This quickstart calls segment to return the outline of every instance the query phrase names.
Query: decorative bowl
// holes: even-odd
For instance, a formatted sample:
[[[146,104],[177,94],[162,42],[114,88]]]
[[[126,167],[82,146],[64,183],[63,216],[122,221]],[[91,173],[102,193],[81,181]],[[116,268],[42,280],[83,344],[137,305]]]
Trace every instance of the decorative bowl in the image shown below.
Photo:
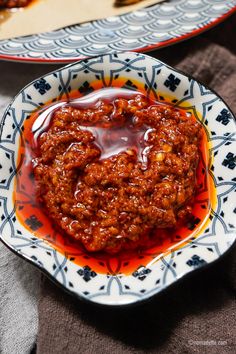
[[[235,121],[231,111],[217,94],[191,77],[153,58],[143,54],[126,52],[106,55],[80,61],[48,74],[34,81],[21,90],[6,110],[1,122],[0,161],[0,216],[1,220],[0,231],[0,239],[10,249],[36,266],[54,281],[79,298],[104,305],[120,306],[139,302],[145,300],[158,293],[181,278],[197,269],[213,262],[223,255],[234,244],[236,237],[236,212],[234,194],[236,183]],[[205,168],[209,181],[215,188],[215,199],[211,201],[211,206],[207,219],[200,225],[193,221],[192,232],[188,238],[175,242],[165,252],[151,255],[148,263],[143,262],[145,257],[137,255],[134,268],[126,273],[125,267],[129,268],[129,262],[117,256],[96,259],[96,270],[92,265],[94,255],[80,255],[80,261],[75,261],[78,254],[60,251],[55,247],[56,241],[40,235],[41,221],[34,212],[26,221],[27,226],[18,218],[18,206],[14,201],[13,195],[18,178],[21,173],[21,165],[19,157],[19,150],[22,144],[21,137],[25,122],[31,113],[48,103],[66,97],[76,90],[81,93],[93,90],[93,83],[99,79],[101,87],[116,86],[116,82],[122,78],[125,87],[135,88],[137,83],[147,95],[189,111],[200,121],[206,133],[206,147],[209,155],[208,164]],[[30,205],[31,197],[27,192],[27,185],[20,185],[24,198],[24,203]]]

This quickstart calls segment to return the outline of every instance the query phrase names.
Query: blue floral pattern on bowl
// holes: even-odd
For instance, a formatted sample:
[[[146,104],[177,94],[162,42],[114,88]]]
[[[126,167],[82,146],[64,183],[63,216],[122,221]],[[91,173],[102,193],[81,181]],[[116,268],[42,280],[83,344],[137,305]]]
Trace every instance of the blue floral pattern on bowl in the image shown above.
[[[145,300],[158,293],[185,275],[198,268],[214,262],[230,248],[236,239],[236,212],[234,192],[236,185],[236,178],[235,121],[232,113],[220,97],[199,82],[153,58],[143,54],[126,52],[106,55],[84,60],[65,67],[36,80],[21,90],[7,109],[1,123],[0,160],[0,239],[12,250],[38,267],[54,280],[75,295],[96,303],[116,306],[129,304]],[[191,237],[176,249],[162,255],[147,265],[142,265],[142,258],[139,265],[135,271],[128,275],[115,273],[103,274],[86,265],[80,266],[73,262],[73,256],[60,253],[53,246],[37,236],[37,230],[40,226],[40,222],[34,214],[26,222],[29,228],[27,230],[18,220],[12,196],[16,177],[20,170],[17,160],[20,137],[24,122],[33,111],[56,97],[61,97],[76,89],[82,92],[88,92],[92,89],[92,83],[99,79],[103,87],[109,87],[119,75],[127,78],[126,85],[131,88],[134,82],[140,82],[143,86],[147,95],[151,94],[161,99],[171,96],[173,104],[189,111],[206,127],[209,133],[208,139],[210,156],[209,173],[217,191],[217,201],[209,216],[209,223],[197,238]],[[199,221],[195,220],[195,226]]]

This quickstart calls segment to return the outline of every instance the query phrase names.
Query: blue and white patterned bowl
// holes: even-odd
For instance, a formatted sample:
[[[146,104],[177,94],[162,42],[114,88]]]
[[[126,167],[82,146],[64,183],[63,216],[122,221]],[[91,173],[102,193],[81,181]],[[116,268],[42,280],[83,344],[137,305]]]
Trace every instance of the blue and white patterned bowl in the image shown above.
[[[215,261],[231,247],[236,238],[236,214],[235,199],[233,195],[236,185],[236,176],[235,121],[232,113],[220,97],[197,81],[157,60],[142,54],[126,52],[121,54],[111,54],[81,61],[51,73],[34,81],[19,92],[4,114],[1,124],[0,159],[0,217],[1,221],[0,230],[0,239],[12,250],[38,267],[54,280],[73,294],[96,303],[115,306],[135,303],[151,297],[189,273],[198,268]],[[73,90],[77,90],[81,92],[85,89],[92,88],[93,82],[99,79],[103,87],[115,85],[115,80],[119,77],[127,77],[127,86],[132,86],[132,82],[139,82],[148,95],[172,97],[173,104],[189,111],[198,119],[209,133],[207,142],[210,156],[209,163],[209,177],[215,186],[217,194],[216,202],[210,212],[208,223],[197,237],[191,237],[178,247],[152,260],[149,264],[144,266],[141,258],[137,269],[129,275],[119,274],[111,270],[109,274],[100,273],[85,265],[81,266],[73,262],[73,257],[58,252],[53,246],[43,239],[37,236],[37,227],[41,223],[34,219],[31,225],[31,231],[23,226],[16,215],[16,208],[13,201],[14,184],[21,168],[17,161],[20,138],[24,122],[31,112],[55,98],[59,99]]]

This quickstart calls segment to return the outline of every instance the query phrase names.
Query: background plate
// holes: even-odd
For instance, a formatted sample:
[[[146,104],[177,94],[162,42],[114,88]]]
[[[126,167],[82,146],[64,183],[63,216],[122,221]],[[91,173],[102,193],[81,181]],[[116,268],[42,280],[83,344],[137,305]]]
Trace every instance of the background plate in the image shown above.
[[[0,59],[27,62],[49,63],[62,62],[69,62],[88,57],[120,51],[138,51],[143,52],[170,45],[199,34],[222,21],[236,10],[236,0],[171,0],[144,9],[119,16],[72,26],[50,32],[0,41]]]

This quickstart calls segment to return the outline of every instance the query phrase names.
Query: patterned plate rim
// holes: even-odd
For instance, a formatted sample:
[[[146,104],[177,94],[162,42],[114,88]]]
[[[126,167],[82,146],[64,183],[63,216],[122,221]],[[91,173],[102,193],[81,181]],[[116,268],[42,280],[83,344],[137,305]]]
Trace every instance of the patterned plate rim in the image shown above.
[[[214,27],[222,22],[232,15],[236,12],[236,4],[231,9],[215,18],[215,19],[204,25],[205,22],[201,23],[201,27],[185,33],[161,42],[156,42],[155,44],[151,44],[144,46],[141,48],[134,48],[136,49],[128,48],[124,49],[124,51],[138,52],[143,53],[170,46],[194,37]],[[51,64],[64,63],[70,63],[91,57],[87,55],[82,55],[69,57],[47,58],[33,58],[29,56],[14,55],[6,54],[1,53],[3,40],[0,40],[0,60],[16,62],[31,63]],[[12,39],[25,38],[24,37],[17,37]],[[116,50],[110,53],[120,52]],[[98,22],[96,21],[91,21],[89,23]],[[33,36],[25,36],[28,38]],[[68,26],[73,28],[75,26]],[[159,6],[163,5],[162,2]],[[103,53],[99,55],[107,54]],[[54,31],[48,32],[53,33]],[[96,57],[97,55],[92,56]]]
[[[88,304],[97,307],[106,308],[114,308],[123,307],[121,308],[134,307],[149,302],[154,299],[159,295],[173,287],[180,284],[181,282],[186,280],[194,274],[197,274],[215,265],[223,259],[235,249],[236,249],[236,239],[226,251],[219,257],[209,263],[206,263],[199,267],[179,276],[174,282],[161,288],[160,290],[154,294],[136,301],[128,303],[116,304],[103,303],[92,301],[88,298],[84,297],[77,293],[72,291],[66,287],[62,285],[59,281],[42,266],[34,262],[28,257],[19,252],[13,247],[3,240],[0,234],[0,242],[7,247],[7,249],[14,253],[16,255],[30,264],[41,272],[51,281],[58,287],[63,291],[74,298],[79,300],[86,304]]]
[[[208,263],[201,264],[198,268],[194,268],[185,273],[183,273],[180,275],[171,283],[161,287],[158,291],[153,294],[129,303],[116,303],[112,304],[108,303],[101,303],[91,300],[72,290],[66,287],[62,284],[48,271],[44,267],[37,263],[32,260],[31,258],[19,251],[2,238],[2,236],[0,233],[0,241],[11,251],[37,268],[41,271],[60,288],[64,290],[67,293],[78,299],[96,306],[105,307],[112,307],[116,308],[121,306],[123,307],[134,306],[139,304],[145,302],[149,301],[156,296],[169,288],[178,282],[185,279],[197,271],[203,270],[210,266],[214,265],[216,263],[228,254],[236,245],[236,236],[232,243],[216,258],[207,262]],[[163,62],[158,59],[152,58],[162,64],[167,68],[183,75],[197,82],[202,85],[209,90],[220,99],[227,108],[232,115],[235,124],[236,126],[236,117],[228,105],[222,97],[207,85],[202,83],[201,81],[194,78],[194,76],[187,74],[183,71],[175,68]],[[15,100],[20,94],[24,90],[37,80],[37,78],[22,88],[18,93],[12,100],[6,109],[4,113],[0,122],[0,142],[4,123],[9,109]],[[59,72],[71,67],[77,64],[77,63],[72,63],[63,67],[49,72],[42,76],[42,78],[49,76],[55,72]],[[94,59],[97,57],[102,57],[102,54],[97,56],[90,59]],[[78,62],[79,63],[84,60],[79,60]]]

